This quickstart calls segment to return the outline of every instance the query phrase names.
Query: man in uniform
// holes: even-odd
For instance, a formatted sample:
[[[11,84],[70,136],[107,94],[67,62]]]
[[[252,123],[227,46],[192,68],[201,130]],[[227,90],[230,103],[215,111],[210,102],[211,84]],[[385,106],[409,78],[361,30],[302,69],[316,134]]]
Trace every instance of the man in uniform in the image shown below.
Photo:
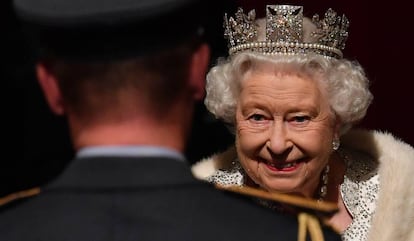
[[[298,224],[296,216],[274,213],[252,202],[245,196],[219,190],[194,178],[183,154],[191,127],[194,103],[204,98],[205,75],[210,59],[210,49],[203,36],[209,13],[206,3],[213,4],[209,1],[181,0],[14,0],[14,8],[37,52],[36,73],[47,103],[53,112],[67,117],[73,145],[76,155],[60,176],[36,192],[30,197],[18,199],[6,204],[0,213],[0,239],[5,241],[30,240],[164,240],[297,240]],[[324,226],[323,230],[326,240],[339,240],[339,235]]]

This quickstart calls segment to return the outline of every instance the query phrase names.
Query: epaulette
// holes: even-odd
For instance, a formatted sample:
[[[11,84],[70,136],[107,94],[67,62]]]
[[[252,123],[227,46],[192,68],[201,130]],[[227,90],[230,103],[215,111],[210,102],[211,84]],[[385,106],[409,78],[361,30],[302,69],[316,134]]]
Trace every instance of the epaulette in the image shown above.
[[[336,203],[321,201],[280,193],[272,193],[259,189],[246,186],[228,186],[214,185],[219,189],[253,197],[269,200],[298,207],[301,210],[297,213],[298,225],[298,237],[297,241],[303,241],[307,240],[316,241],[324,241],[324,235],[322,229],[321,219],[318,217],[317,213],[325,213],[327,214],[335,212],[338,210]],[[326,226],[330,226],[331,229],[339,234],[340,233],[331,226],[326,224]]]
[[[36,187],[24,190],[23,190],[13,193],[7,195],[3,197],[0,197],[0,207],[2,207],[27,198],[35,196],[39,194],[40,193],[40,189],[39,187]]]
[[[316,200],[287,194],[281,193],[272,193],[259,189],[246,186],[231,186],[215,185],[218,189],[225,190],[259,198],[287,204],[298,207],[310,210],[313,210],[324,213],[332,213],[337,211],[338,207],[336,203]]]

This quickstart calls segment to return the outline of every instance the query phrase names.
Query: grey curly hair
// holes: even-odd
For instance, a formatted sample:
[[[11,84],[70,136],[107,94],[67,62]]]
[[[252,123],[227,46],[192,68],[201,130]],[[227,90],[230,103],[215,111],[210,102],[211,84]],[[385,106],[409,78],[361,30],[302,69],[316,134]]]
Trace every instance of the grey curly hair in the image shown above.
[[[369,81],[363,68],[358,62],[345,59],[328,58],[318,54],[276,55],[267,55],[250,51],[246,51],[226,58],[220,58],[216,66],[210,69],[207,75],[205,105],[208,110],[218,118],[231,125],[234,125],[237,103],[242,82],[246,73],[254,70],[255,66],[259,66],[262,64],[273,64],[275,71],[295,73],[299,75],[303,75],[318,82],[321,88],[328,98],[330,106],[337,118],[340,118],[342,124],[341,129],[342,135],[348,130],[357,122],[363,119],[370,104],[372,102],[373,96],[369,89]],[[311,42],[315,41],[310,33],[315,29],[315,25],[305,16],[304,23],[304,42]],[[258,39],[262,41],[265,37],[265,19],[257,19],[258,29]]]
[[[267,63],[272,63],[280,71],[293,71],[297,74],[301,74],[307,76],[316,81],[320,81],[321,86],[325,86],[326,94],[329,100],[331,108],[340,119],[343,126],[342,131],[343,133],[353,125],[364,117],[373,97],[369,89],[369,82],[363,69],[357,62],[353,62],[345,59],[329,59],[325,57],[317,55],[298,55],[292,56],[284,55],[274,56],[266,55],[250,52],[246,52],[237,55],[227,60],[220,60],[219,64],[212,68],[207,75],[206,96],[204,103],[209,111],[214,114],[216,118],[220,119],[229,124],[234,124],[237,101],[244,75],[253,69],[255,65]]]

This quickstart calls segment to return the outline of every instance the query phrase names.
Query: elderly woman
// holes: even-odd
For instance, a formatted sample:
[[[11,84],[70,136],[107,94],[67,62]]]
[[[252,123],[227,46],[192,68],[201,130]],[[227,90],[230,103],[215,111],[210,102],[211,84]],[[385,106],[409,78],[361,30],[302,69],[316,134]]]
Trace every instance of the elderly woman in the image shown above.
[[[348,34],[347,30],[349,23],[345,16],[339,16],[330,8],[321,20],[316,14],[312,19],[303,17],[302,6],[267,5],[266,18],[256,20],[254,10],[245,15],[242,9],[237,10],[235,18],[225,16],[225,35],[229,42],[229,58],[222,60],[208,73],[205,104],[210,112],[228,124],[235,135],[235,146],[224,152],[202,160],[192,167],[195,176],[220,185],[233,185],[257,187],[272,192],[284,193],[337,203],[339,210],[325,220],[340,232],[344,240],[414,240],[414,186],[410,177],[414,167],[414,148],[391,135],[380,131],[352,130],[352,126],[363,118],[373,98],[368,88],[369,82],[362,67],[357,63],[343,58],[342,53]],[[266,203],[269,207],[284,210],[285,206]]]

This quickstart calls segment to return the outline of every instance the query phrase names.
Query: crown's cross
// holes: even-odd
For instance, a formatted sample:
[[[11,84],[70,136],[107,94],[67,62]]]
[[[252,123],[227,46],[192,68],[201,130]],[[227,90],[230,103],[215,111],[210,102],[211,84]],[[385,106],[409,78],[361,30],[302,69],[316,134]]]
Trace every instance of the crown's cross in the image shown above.
[[[281,5],[283,6],[268,5],[266,8],[266,15],[267,19],[266,24],[266,37],[267,41],[293,42],[294,43],[302,41],[303,8],[299,6],[295,6]]]

